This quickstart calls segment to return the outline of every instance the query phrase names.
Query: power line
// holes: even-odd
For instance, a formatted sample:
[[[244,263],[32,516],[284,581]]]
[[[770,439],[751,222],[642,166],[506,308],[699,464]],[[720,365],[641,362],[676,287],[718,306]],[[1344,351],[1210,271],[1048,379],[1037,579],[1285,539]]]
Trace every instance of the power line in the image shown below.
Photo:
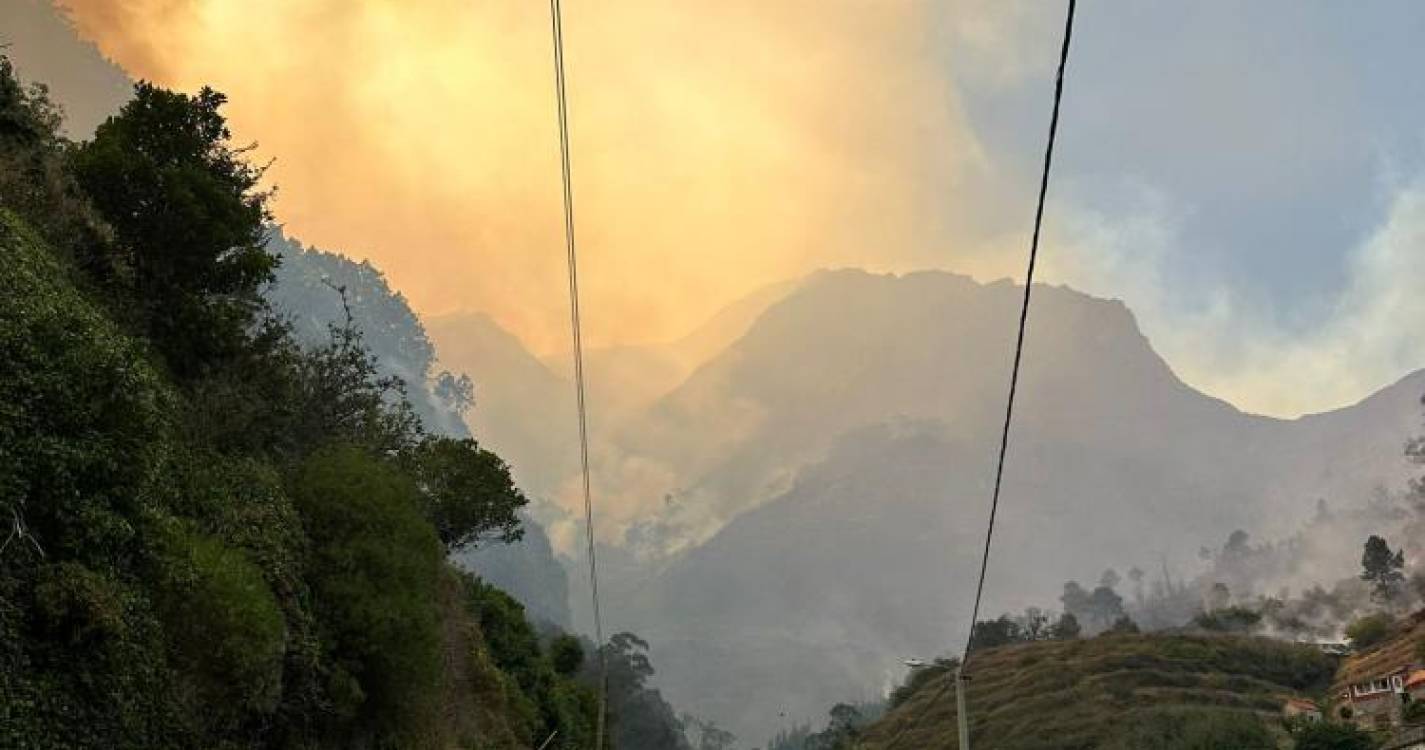
[[[1064,77],[1071,40],[1076,0],[1069,0],[1055,86],[1052,110],[1034,219],[1026,276],[998,457],[990,511],[968,634],[959,666],[922,707],[916,721],[905,724],[887,746],[894,749],[909,727],[920,722],[926,712],[947,690],[953,680],[958,686],[962,681],[961,671],[968,661],[974,641],[974,626],[979,616],[1000,499],[1015,400],[1023,356],[1025,334],[1033,287],[1033,281],[1062,98]],[[959,721],[966,721],[962,713]]]
[[[587,419],[577,265],[568,125],[568,117],[562,29],[562,12],[560,0],[550,0],[555,71],[561,168],[563,212],[567,260],[569,293],[582,483],[589,576],[598,658],[598,710],[594,750],[602,750],[606,716],[607,692],[607,666],[599,596],[592,499],[590,480]]]
[[[1076,0],[1069,0],[1065,28],[1056,80],[1052,112],[1036,209],[1010,383],[1000,444],[990,513],[972,613],[970,633],[967,638],[962,663],[968,658],[974,638],[974,624],[978,619],[999,503],[1013,412],[1023,354],[1027,320],[1030,306],[1037,256],[1061,103],[1064,75],[1069,52]]]

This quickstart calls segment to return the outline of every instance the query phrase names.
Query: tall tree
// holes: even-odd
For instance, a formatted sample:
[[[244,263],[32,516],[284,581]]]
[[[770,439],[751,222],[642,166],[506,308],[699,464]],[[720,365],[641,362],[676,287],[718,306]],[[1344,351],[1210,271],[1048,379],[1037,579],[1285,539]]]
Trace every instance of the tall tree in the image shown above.
[[[1392,551],[1384,538],[1372,534],[1364,544],[1361,579],[1372,584],[1372,597],[1383,603],[1388,603],[1394,600],[1405,578],[1403,571],[1404,563],[1403,549]]]
[[[113,233],[112,250],[126,277],[114,280],[133,298],[143,325],[159,346],[171,369],[181,377],[199,376],[242,348],[255,314],[261,307],[259,286],[272,278],[277,259],[264,248],[264,224],[270,217],[267,206],[269,194],[259,189],[263,169],[247,163],[248,148],[235,147],[221,110],[226,96],[206,87],[194,96],[168,91],[148,83],[138,83],[133,99],[97,129],[94,139],[79,148],[74,157],[74,174]]]
[[[451,552],[476,545],[484,538],[508,543],[520,540],[522,533],[518,510],[527,504],[527,499],[514,483],[508,467],[500,457],[484,449],[475,440],[428,436],[402,454],[402,463],[417,481],[423,498],[425,509],[447,551]]]

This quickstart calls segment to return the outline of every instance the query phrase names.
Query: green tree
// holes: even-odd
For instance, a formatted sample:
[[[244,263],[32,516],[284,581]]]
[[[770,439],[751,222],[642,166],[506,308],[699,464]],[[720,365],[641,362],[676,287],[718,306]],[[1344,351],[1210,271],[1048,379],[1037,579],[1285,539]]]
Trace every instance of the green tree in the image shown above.
[[[993,620],[983,620],[975,623],[971,640],[972,650],[977,651],[1022,642],[1027,640],[1019,623],[1007,613]]]
[[[1345,633],[1350,640],[1353,648],[1357,650],[1365,649],[1384,641],[1390,634],[1394,621],[1392,617],[1384,613],[1377,613],[1362,617],[1354,621],[1347,626]]]
[[[137,84],[133,99],[98,128],[92,141],[82,145],[74,155],[74,170],[79,182],[113,233],[111,249],[124,276],[113,280],[128,293],[132,309],[165,356],[171,370],[185,379],[200,375],[242,350],[256,312],[262,307],[258,287],[271,279],[276,260],[263,245],[269,193],[259,190],[263,170],[246,162],[246,149],[234,147],[221,108],[227,99],[208,87],[194,96],[168,91],[148,83]]]
[[[1128,635],[1137,634],[1141,631],[1138,626],[1129,616],[1125,614],[1117,618],[1108,629],[1104,633],[1112,635]]]
[[[659,692],[647,684],[655,673],[648,655],[648,643],[633,633],[623,632],[613,635],[602,649],[602,658],[607,671],[606,675],[611,745],[616,748],[657,748],[671,750],[688,750],[689,744],[677,716]],[[591,671],[598,668],[592,664],[585,677],[593,677]]]
[[[1225,632],[1243,633],[1250,632],[1258,626],[1263,618],[1261,613],[1242,607],[1232,606],[1198,614],[1193,620],[1193,624],[1206,630]]]
[[[483,540],[492,539],[507,543],[517,541],[522,537],[518,512],[528,501],[512,480],[508,466],[496,455],[482,448],[475,440],[428,436],[402,454],[402,464],[417,481],[426,514],[436,528],[438,536],[449,552],[477,545]]]
[[[1026,640],[1034,641],[1048,639],[1051,635],[1051,614],[1037,607],[1032,606],[1027,608],[1022,616],[1016,620]]]
[[[1372,597],[1378,601],[1387,603],[1395,599],[1405,578],[1403,571],[1404,563],[1403,549],[1392,551],[1384,538],[1372,534],[1364,544],[1361,579],[1372,584]]]
[[[580,640],[575,636],[563,634],[553,639],[550,646],[550,656],[553,668],[559,675],[566,676],[577,674],[584,664],[584,650]]]
[[[1051,628],[1051,637],[1057,640],[1069,640],[1080,637],[1082,630],[1077,618],[1071,613],[1065,611]]]
[[[332,669],[327,691],[339,715],[356,719],[378,738],[394,743],[429,717],[440,675],[436,613],[436,584],[443,554],[438,540],[420,511],[421,496],[411,480],[385,463],[358,448],[334,447],[314,453],[298,470],[290,489],[311,545],[309,566],[315,613],[322,628]]]
[[[300,454],[327,442],[341,442],[364,447],[381,455],[408,451],[420,438],[423,429],[406,395],[405,383],[398,377],[381,375],[376,358],[364,345],[362,334],[356,329],[349,314],[344,325],[330,327],[328,344],[303,353],[294,362],[292,407],[290,413],[273,415],[288,425],[284,435],[273,435],[272,442],[284,442],[289,450]]]

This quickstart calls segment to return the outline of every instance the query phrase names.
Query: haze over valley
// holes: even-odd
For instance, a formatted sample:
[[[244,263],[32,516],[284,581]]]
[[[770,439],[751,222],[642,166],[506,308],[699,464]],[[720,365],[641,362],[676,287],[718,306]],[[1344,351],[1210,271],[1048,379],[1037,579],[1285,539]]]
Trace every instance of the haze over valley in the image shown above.
[[[992,0],[569,3],[349,0],[0,0],[0,488],[0,748],[404,748],[511,750],[894,750],[960,747],[949,691],[974,678],[965,731],[1004,750],[1309,750],[1313,726],[1366,748],[1425,726],[1425,195],[1425,79],[1418,75],[1425,5],[1391,0],[1361,8],[1284,1],[1068,5]],[[998,459],[1005,469],[991,548],[985,552]],[[1018,343],[1023,349],[1011,422],[1005,413]]]

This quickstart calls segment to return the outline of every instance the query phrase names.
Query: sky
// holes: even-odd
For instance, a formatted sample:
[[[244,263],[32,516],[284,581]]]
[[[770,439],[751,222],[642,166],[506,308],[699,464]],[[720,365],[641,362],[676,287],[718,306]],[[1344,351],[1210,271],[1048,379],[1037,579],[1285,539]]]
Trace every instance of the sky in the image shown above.
[[[671,340],[754,288],[823,267],[858,266],[876,270],[950,269],[986,280],[1022,274],[1064,11],[1060,1],[726,0],[715,2],[608,1],[565,4],[575,196],[587,336],[594,345]],[[1418,3],[1175,2],[1080,3],[1046,223],[1042,279],[1128,302],[1157,349],[1187,382],[1253,412],[1289,416],[1347,405],[1425,364],[1425,297],[1414,290],[1425,274],[1425,94],[1417,42],[1425,28],[1425,7]],[[228,94],[235,135],[273,161],[278,220],[303,241],[375,261],[423,314],[482,309],[542,353],[566,347],[566,307],[547,4],[485,0],[66,0],[58,17],[44,0],[1,0],[0,27],[23,74],[50,81],[82,136],[114,101],[119,72],[189,91],[207,82]]]

